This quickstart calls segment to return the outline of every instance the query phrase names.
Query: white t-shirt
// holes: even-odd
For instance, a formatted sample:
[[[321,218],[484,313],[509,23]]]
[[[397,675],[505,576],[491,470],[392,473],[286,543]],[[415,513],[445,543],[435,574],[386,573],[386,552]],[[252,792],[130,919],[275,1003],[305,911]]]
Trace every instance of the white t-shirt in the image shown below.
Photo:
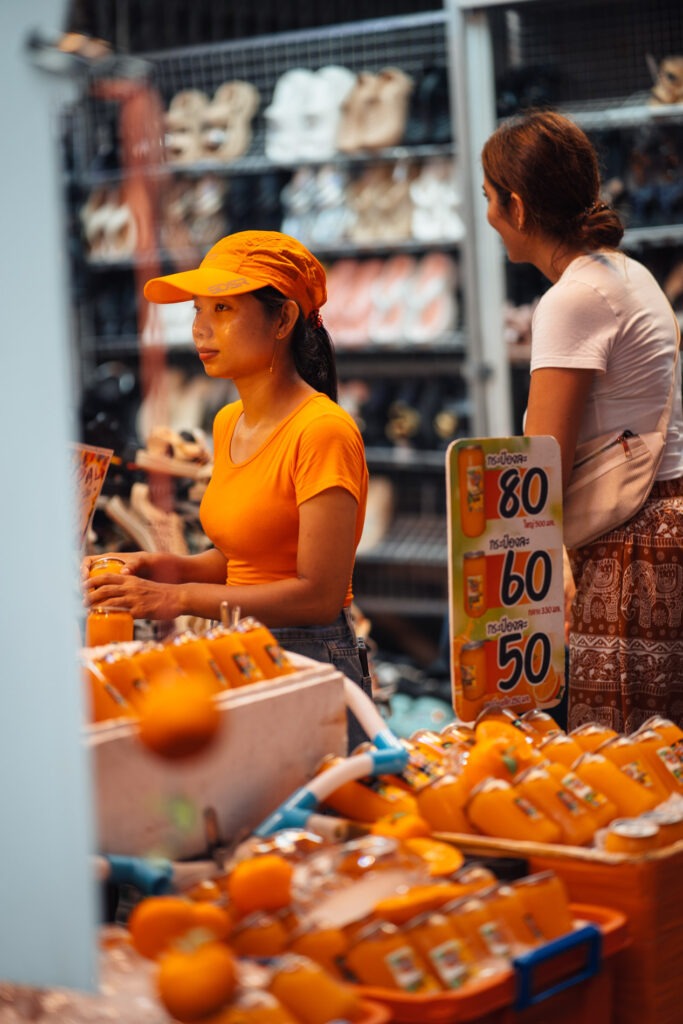
[[[653,431],[669,394],[677,335],[670,304],[651,273],[641,264],[620,252],[597,252],[576,258],[567,267],[560,278],[539,300],[532,321],[531,373],[539,368],[560,367],[596,370],[577,441],[585,441],[604,433],[629,429],[635,433]],[[660,481],[683,476],[683,417],[680,358],[677,370],[673,409],[668,428],[665,450],[657,477]]]

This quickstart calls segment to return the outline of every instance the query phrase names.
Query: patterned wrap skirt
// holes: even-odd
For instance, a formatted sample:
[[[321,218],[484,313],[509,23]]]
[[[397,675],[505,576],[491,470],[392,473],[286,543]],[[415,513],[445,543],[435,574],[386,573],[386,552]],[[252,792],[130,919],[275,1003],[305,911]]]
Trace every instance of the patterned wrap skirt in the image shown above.
[[[568,729],[594,720],[626,734],[634,731],[653,714],[661,714],[683,727],[683,476],[675,480],[657,482],[644,506],[631,520],[589,544],[567,552],[577,588],[572,608],[569,643],[569,684]]]

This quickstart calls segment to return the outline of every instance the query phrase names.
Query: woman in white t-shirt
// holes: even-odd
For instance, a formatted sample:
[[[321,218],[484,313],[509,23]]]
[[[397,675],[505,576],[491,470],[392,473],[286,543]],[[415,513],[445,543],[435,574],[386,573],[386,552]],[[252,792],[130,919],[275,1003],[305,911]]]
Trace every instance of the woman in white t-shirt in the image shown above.
[[[557,437],[561,451],[564,489],[570,478],[577,444],[612,430],[653,431],[669,396],[679,335],[669,302],[648,269],[618,250],[624,231],[618,215],[601,200],[601,183],[596,153],[585,133],[567,118],[552,112],[531,112],[504,121],[485,144],[482,155],[488,221],[503,239],[510,261],[535,265],[552,284],[538,302],[532,322],[531,378],[524,433]],[[663,458],[649,500],[631,520],[587,545],[568,552],[577,592],[571,607],[568,727],[595,720],[630,733],[656,712],[683,724],[683,429],[679,366]]]

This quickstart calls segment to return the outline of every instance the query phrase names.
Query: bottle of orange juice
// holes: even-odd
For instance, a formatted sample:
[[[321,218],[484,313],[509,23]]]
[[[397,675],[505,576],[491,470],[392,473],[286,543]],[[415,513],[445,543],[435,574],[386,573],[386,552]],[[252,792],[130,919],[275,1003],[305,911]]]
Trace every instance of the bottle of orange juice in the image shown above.
[[[384,816],[398,812],[417,814],[417,806],[415,797],[403,788],[390,783],[380,777],[351,780],[342,784],[324,799],[326,806],[340,814],[353,820],[371,823]],[[334,755],[327,755],[319,766],[318,771],[325,771],[344,760]]]
[[[262,623],[253,617],[246,617],[239,620],[235,628],[239,634],[252,657],[263,673],[264,678],[272,678],[293,673],[296,669],[286,652],[280,645],[270,630]]]
[[[678,755],[681,756],[681,748],[683,748],[683,730],[671,720],[659,715],[655,715],[650,718],[640,726],[634,735],[645,730],[652,729],[656,731],[671,745],[675,748]]]
[[[441,990],[441,986],[422,956],[401,932],[397,926],[381,921],[374,921],[361,930],[352,940],[344,958],[344,965],[357,982],[364,985],[415,993],[422,992],[427,993]]]
[[[624,773],[652,792],[657,798],[658,803],[666,799],[670,791],[653,764],[647,748],[643,747],[632,737],[625,735],[619,735],[601,745],[596,752],[600,754],[618,766]]]
[[[301,956],[307,956],[318,963],[334,977],[343,978],[340,967],[341,960],[348,950],[349,939],[342,929],[332,926],[320,926],[313,923],[308,923],[297,928],[289,938],[288,950]]]
[[[253,683],[261,681],[266,678],[263,672],[247,648],[242,635],[232,627],[217,625],[206,632],[204,636],[213,657],[231,686],[236,688]]]
[[[515,880],[512,884],[523,903],[528,922],[531,928],[539,933],[546,942],[572,931],[573,921],[568,893],[564,883],[554,871],[543,871]]]
[[[510,839],[533,840],[546,843],[557,843],[561,841],[561,829],[544,812],[516,790],[508,781],[498,778],[487,778],[473,789],[466,807],[467,817],[482,834]]]
[[[562,733],[558,734],[549,734],[544,741],[541,742],[539,748],[543,756],[553,761],[557,761],[570,768],[584,751],[574,738]]]
[[[441,832],[462,833],[470,833],[474,830],[468,819],[464,809],[469,796],[469,790],[462,776],[446,774],[420,789],[415,795],[419,815],[427,821],[433,830]]]
[[[589,809],[575,797],[573,793],[557,781],[556,777],[543,766],[535,766],[523,772],[513,780],[513,785],[517,791],[545,813],[549,818],[557,824],[561,832],[561,842],[577,846],[587,845],[592,839],[595,829],[595,820]]]
[[[134,637],[134,618],[127,609],[105,605],[91,606],[86,618],[85,637],[86,647],[96,647],[116,643],[132,641]]]
[[[593,752],[604,743],[617,737],[618,733],[613,729],[591,721],[572,730],[568,735],[580,745],[583,751]]]
[[[457,990],[474,973],[476,962],[473,953],[463,938],[446,915],[437,911],[432,911],[416,916],[404,924],[401,929],[411,944],[428,964],[444,990]]]
[[[333,977],[314,961],[299,955],[287,953],[275,961],[272,975],[267,988],[302,1024],[323,1024],[335,1020],[353,1020],[359,1018],[361,1011],[360,997],[352,986]]]
[[[573,768],[576,774],[586,783],[591,786],[598,792],[604,793],[615,805],[619,816],[636,816],[652,809],[660,802],[655,792],[621,770],[615,763],[599,753],[587,753],[578,759]]]
[[[559,762],[546,761],[543,766],[558,782],[562,787],[570,792],[592,815],[595,829],[601,828],[618,815],[616,804],[604,794],[596,790],[585,782],[571,769]]]
[[[514,954],[515,946],[514,936],[506,921],[502,919],[497,910],[486,903],[485,892],[467,896],[446,905],[440,910],[454,929],[463,939],[477,961],[480,970],[483,961],[498,961],[500,967]]]
[[[147,642],[130,656],[130,660],[141,682],[139,688],[143,689],[158,682],[162,678],[166,678],[170,675],[180,675],[185,673],[176,659],[172,656],[170,645],[153,642]]]
[[[562,732],[557,723],[549,713],[538,708],[532,708],[521,715],[519,721],[521,725],[530,727],[538,743],[546,736]]]
[[[169,647],[171,654],[180,667],[188,674],[196,678],[203,678],[214,692],[221,692],[229,688],[228,682],[212,655],[208,644],[206,640],[188,630],[175,636],[170,642]]]
[[[683,794],[683,765],[674,748],[667,741],[659,730],[651,729],[641,730],[632,736],[633,741],[641,752],[652,772],[662,783],[668,793],[674,793]]]
[[[136,714],[134,708],[122,696],[119,692],[106,678],[95,663],[90,663],[83,667],[83,679],[86,685],[90,710],[90,721],[95,722],[101,722],[111,719],[132,717]]]
[[[511,884],[499,883],[482,893],[481,897],[492,917],[505,923],[513,939],[513,953],[519,954],[543,942],[543,937],[537,925],[529,914],[519,893]]]
[[[146,680],[142,677],[133,657],[118,650],[112,650],[96,661],[96,665],[109,682],[136,711],[140,710],[143,697],[148,685]]]
[[[658,849],[660,845],[659,832],[659,827],[654,820],[649,820],[643,817],[616,819],[607,828],[604,840],[604,849],[609,852],[620,853],[638,856]]]

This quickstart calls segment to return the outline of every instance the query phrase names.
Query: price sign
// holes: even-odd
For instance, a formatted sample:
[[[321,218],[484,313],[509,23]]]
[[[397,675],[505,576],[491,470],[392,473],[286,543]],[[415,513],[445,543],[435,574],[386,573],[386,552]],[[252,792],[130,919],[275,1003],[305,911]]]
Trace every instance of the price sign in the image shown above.
[[[450,445],[447,454],[450,628],[453,699],[456,714],[465,721],[472,721],[486,704],[496,702],[520,713],[533,707],[555,707],[561,700],[565,686],[564,613],[561,512],[561,467],[559,446],[553,437],[460,439]]]
[[[71,448],[72,454],[72,485],[76,495],[77,517],[77,539],[80,551],[84,546],[97,501],[103,485],[114,450],[81,444],[73,444]]]

